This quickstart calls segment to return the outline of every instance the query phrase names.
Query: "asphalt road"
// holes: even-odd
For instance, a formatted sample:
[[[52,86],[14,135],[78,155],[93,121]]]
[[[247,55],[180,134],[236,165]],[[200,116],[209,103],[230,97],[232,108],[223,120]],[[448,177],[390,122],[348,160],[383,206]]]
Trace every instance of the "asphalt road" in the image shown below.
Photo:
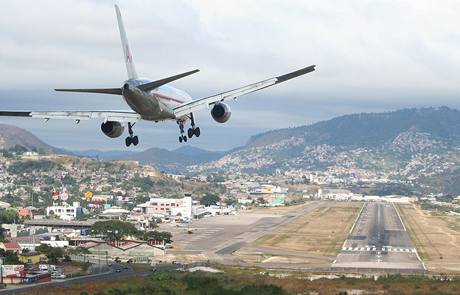
[[[419,258],[415,248],[397,211],[393,204],[385,203],[365,203],[352,231],[343,245],[341,252],[332,266],[334,268],[355,268],[378,269],[411,270],[423,270],[424,266]]]
[[[31,291],[37,292],[39,289],[46,288],[53,286],[59,286],[63,287],[79,283],[91,282],[105,280],[120,279],[132,277],[147,276],[153,272],[150,269],[145,271],[135,271],[128,267],[127,270],[124,265],[115,264],[110,267],[111,268],[110,272],[100,274],[62,280],[57,281],[57,280],[45,283],[15,286],[10,284],[7,289],[0,290],[0,295],[21,294],[26,294]],[[182,265],[166,264],[161,265],[156,265],[157,272],[168,271],[180,268]]]

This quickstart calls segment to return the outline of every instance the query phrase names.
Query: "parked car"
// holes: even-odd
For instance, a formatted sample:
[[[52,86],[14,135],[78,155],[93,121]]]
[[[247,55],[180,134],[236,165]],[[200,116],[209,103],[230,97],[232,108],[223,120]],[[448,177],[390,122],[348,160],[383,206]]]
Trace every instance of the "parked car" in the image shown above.
[[[52,273],[51,276],[52,279],[65,279],[66,277],[66,275],[61,273]]]
[[[40,264],[39,266],[39,270],[44,271],[48,271],[49,268],[47,264]]]

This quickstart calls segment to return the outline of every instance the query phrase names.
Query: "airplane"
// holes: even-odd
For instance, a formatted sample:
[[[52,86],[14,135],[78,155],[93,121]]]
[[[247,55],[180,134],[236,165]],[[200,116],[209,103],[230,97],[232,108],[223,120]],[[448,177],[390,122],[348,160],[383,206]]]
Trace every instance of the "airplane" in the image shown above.
[[[198,73],[197,69],[155,81],[139,78],[135,66],[119,7],[115,4],[115,9],[128,78],[119,88],[73,89],[55,89],[55,91],[108,94],[113,95],[121,95],[131,110],[123,111],[0,111],[0,116],[43,118],[45,122],[51,119],[73,119],[77,124],[82,120],[86,120],[98,118],[103,120],[101,127],[102,133],[111,138],[117,138],[123,134],[127,123],[129,136],[124,140],[127,147],[131,145],[137,146],[139,142],[138,136],[134,136],[133,127],[138,121],[142,120],[158,122],[169,121],[176,121],[180,130],[179,143],[187,142],[187,138],[199,137],[201,133],[200,128],[196,126],[194,113],[203,109],[208,109],[216,122],[223,123],[227,122],[231,116],[231,110],[226,102],[230,100],[236,100],[236,98],[286,81],[308,73],[315,70],[315,65],[308,66],[293,72],[268,79],[214,95],[194,100],[185,92],[168,85],[169,83],[193,74]],[[185,124],[190,120],[191,126],[187,131],[187,137],[184,132]]]

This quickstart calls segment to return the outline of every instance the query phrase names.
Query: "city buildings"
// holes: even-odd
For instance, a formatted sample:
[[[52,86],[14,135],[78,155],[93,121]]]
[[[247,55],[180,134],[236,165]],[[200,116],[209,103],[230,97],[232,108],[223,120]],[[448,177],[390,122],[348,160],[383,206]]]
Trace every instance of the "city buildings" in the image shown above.
[[[150,217],[156,217],[177,216],[188,219],[192,218],[192,199],[189,195],[185,197],[180,199],[164,198],[152,198],[147,202],[143,204],[137,205],[136,209],[137,207],[144,214]]]
[[[83,213],[83,208],[81,207],[79,202],[74,202],[70,205],[64,202],[60,205],[56,204],[56,203],[51,206],[46,208],[46,215],[49,216],[54,216],[60,219],[65,220],[74,220],[81,216]]]

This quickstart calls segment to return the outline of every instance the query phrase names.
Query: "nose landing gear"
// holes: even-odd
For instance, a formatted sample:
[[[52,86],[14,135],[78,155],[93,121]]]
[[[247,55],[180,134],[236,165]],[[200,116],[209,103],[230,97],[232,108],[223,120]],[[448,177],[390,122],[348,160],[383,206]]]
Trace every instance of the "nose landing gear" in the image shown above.
[[[127,138],[126,136],[125,143],[128,148],[132,143],[135,146],[137,146],[139,142],[138,136],[134,136],[134,134],[132,128],[135,124],[136,123],[130,124],[132,123],[128,122],[128,129],[129,135]]]

